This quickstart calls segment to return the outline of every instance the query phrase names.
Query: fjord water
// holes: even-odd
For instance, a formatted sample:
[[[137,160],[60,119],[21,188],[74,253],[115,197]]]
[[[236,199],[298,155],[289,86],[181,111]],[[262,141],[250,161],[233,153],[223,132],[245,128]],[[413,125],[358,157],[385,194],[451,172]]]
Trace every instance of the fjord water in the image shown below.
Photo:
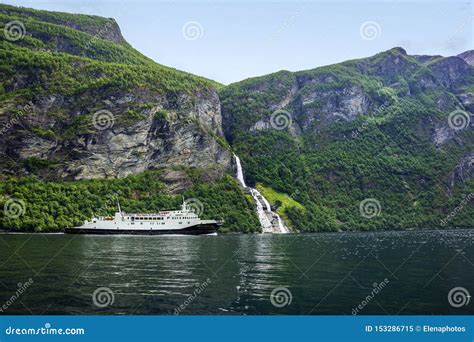
[[[0,234],[0,304],[9,303],[3,314],[174,314],[182,304],[181,314],[352,314],[355,307],[364,302],[359,314],[474,314],[473,302],[455,309],[448,303],[448,292],[454,287],[463,287],[474,294],[474,230],[451,231],[414,231],[402,232],[252,235],[185,236],[102,236],[15,234]],[[93,294],[100,287],[108,287],[113,293],[113,302],[102,308],[94,305]],[[270,299],[272,291],[283,286],[287,297],[280,297],[276,307]],[[32,283],[16,300],[10,300],[20,286],[28,282],[31,277]],[[384,286],[372,299],[366,300],[375,287],[384,282]]]

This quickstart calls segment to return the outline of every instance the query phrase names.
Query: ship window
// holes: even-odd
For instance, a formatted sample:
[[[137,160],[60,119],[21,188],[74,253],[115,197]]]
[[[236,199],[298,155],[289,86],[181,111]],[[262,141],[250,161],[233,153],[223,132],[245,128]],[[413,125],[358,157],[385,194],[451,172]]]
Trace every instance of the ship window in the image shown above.
[[[182,222],[179,222],[179,224],[182,224]]]
[[[134,225],[136,223],[133,222],[130,224]]]
[[[143,222],[139,223],[142,225],[143,225]]]

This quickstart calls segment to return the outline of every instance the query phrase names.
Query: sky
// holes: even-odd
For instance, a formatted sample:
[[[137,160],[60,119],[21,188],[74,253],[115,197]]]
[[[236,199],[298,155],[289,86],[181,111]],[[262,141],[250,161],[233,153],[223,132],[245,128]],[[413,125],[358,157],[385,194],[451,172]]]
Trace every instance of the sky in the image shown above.
[[[435,1],[421,0],[416,1],[394,0],[370,1],[363,0],[303,1],[272,1],[264,0],[218,1],[96,0],[7,0],[0,2],[13,5],[74,13],[92,14],[115,18],[120,26],[124,38],[134,47],[147,56],[159,63],[212,79],[225,84],[282,70],[297,71],[373,55],[397,46],[403,47],[410,54],[422,54],[451,56],[473,48],[473,31],[474,21],[473,0],[464,1],[452,0]]]

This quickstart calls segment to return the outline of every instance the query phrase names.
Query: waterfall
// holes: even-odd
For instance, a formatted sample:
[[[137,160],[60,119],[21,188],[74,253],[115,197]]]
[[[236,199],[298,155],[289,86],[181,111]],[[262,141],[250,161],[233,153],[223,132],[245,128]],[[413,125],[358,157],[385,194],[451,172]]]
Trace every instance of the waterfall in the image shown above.
[[[237,178],[241,185],[246,189],[247,189],[255,201],[257,214],[262,228],[262,233],[289,233],[288,228],[284,224],[280,216],[276,213],[271,210],[270,204],[266,198],[256,189],[247,187],[244,178],[241,162],[238,156],[234,154],[234,158],[236,163],[237,169]]]
[[[237,178],[241,184],[244,188],[247,188],[244,178],[241,164],[240,159],[239,157],[238,157],[234,154],[235,161],[237,166]]]

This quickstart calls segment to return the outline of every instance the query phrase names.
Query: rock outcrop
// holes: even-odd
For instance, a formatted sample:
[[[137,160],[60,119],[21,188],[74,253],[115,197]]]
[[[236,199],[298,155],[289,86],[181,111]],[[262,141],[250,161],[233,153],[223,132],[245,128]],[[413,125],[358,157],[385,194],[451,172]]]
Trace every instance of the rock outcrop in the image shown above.
[[[3,87],[2,92],[0,123],[3,128],[0,137],[0,174],[38,175],[47,179],[84,179],[110,177],[122,177],[152,169],[190,167],[226,170],[230,168],[231,157],[224,145],[219,98],[213,82],[156,64],[132,48],[123,39],[114,19],[23,9],[1,5],[2,20],[7,21],[26,11],[30,17],[25,21],[27,38],[17,42],[1,41]]]
[[[225,134],[231,141],[236,130],[255,131],[274,129],[272,114],[277,115],[276,110],[284,111],[289,123],[288,127],[293,135],[299,135],[307,133],[319,133],[337,122],[350,122],[362,117],[376,116],[383,117],[389,107],[397,104],[399,99],[429,92],[434,99],[434,107],[447,117],[450,112],[459,109],[471,115],[474,111],[474,94],[469,87],[474,79],[474,68],[468,64],[472,59],[472,50],[455,57],[427,56],[409,56],[403,48],[395,48],[369,58],[293,73],[285,71],[232,84],[221,92],[223,120]],[[430,121],[431,139],[438,146],[457,136],[457,130],[449,126],[448,120]],[[238,102],[240,111],[235,113],[232,102]],[[237,89],[238,98],[233,96],[233,89]]]

